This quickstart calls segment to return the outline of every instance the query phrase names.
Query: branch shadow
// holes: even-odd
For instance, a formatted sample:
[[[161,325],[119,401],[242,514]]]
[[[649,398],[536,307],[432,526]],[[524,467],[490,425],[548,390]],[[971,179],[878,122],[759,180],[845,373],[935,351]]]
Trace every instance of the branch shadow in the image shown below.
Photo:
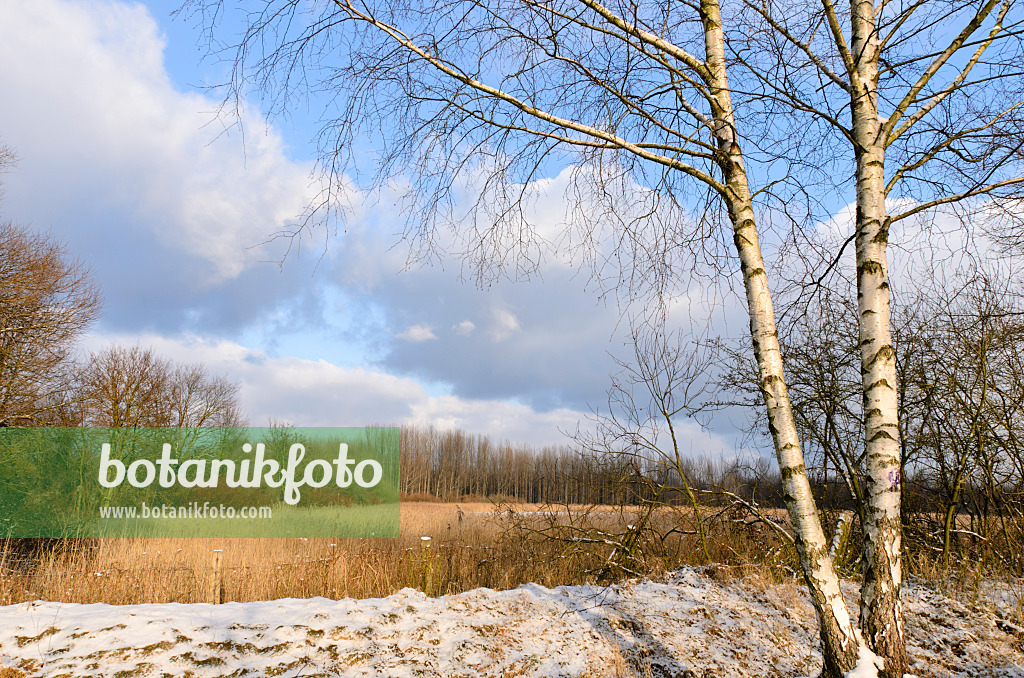
[[[617,607],[613,598],[618,596],[610,588],[596,589],[589,597],[592,604],[578,598],[560,595],[554,591],[532,584],[523,587],[534,595],[552,600],[565,609],[562,615],[575,614],[588,623],[595,633],[620,651],[630,668],[636,675],[645,678],[704,678],[696,668],[685,665],[674,656],[672,651],[658,640],[643,621]],[[609,620],[608,611],[613,611],[615,616]]]

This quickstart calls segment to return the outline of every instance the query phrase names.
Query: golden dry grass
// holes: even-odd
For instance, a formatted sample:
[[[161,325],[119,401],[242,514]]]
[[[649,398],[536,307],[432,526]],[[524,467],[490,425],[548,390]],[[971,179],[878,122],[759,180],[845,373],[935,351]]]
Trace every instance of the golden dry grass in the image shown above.
[[[401,505],[401,536],[396,539],[126,539],[92,540],[27,559],[15,553],[0,553],[0,605],[38,599],[74,602],[103,602],[121,604],[144,602],[212,602],[215,596],[215,554],[220,553],[220,600],[246,601],[296,597],[371,597],[388,595],[408,585],[435,595],[477,587],[510,588],[529,580],[552,584],[579,579],[568,575],[561,563],[541,562],[523,544],[504,539],[495,506],[488,503],[461,504],[462,519],[456,504],[416,502]],[[529,505],[519,505],[518,510],[537,510]]]
[[[9,551],[0,554],[0,605],[40,599],[82,603],[203,602],[251,601],[295,597],[365,598],[389,595],[407,586],[435,596],[480,587],[507,589],[530,581],[550,586],[621,577],[625,573],[604,568],[611,547],[601,543],[565,543],[537,538],[538,529],[561,529],[568,520],[565,508],[523,504],[404,502],[401,507],[401,532],[397,539],[268,539],[168,538],[89,540],[31,557]],[[712,559],[740,568],[756,561],[763,564],[766,543],[775,548],[762,529],[748,529],[725,521],[708,537]],[[646,575],[684,564],[703,564],[694,534],[678,534],[660,546],[663,551],[635,563]],[[593,507],[583,519],[587,525],[615,535],[635,521],[635,507]],[[666,528],[692,522],[692,515],[684,511],[656,516]],[[219,578],[214,564],[220,559]]]
[[[586,535],[622,535],[637,519],[637,507],[571,507],[572,518],[564,507],[521,504],[416,502],[401,504],[401,532],[397,539],[264,539],[168,538],[88,540],[31,556],[0,545],[0,605],[40,599],[80,603],[215,602],[267,600],[291,597],[365,598],[386,596],[408,586],[436,596],[481,587],[508,589],[530,581],[548,586],[612,580],[636,574],[657,574],[684,564],[705,565],[690,509],[661,509],[649,520],[654,529],[628,570],[608,567],[607,558],[613,547],[600,541],[540,539],[539,531],[573,536],[584,532],[568,532],[567,524],[596,530]],[[778,583],[795,571],[795,556],[764,524],[739,522],[722,514],[708,527],[707,540],[712,576]],[[916,574],[962,586],[978,585],[984,568],[963,568],[958,578],[938,569],[934,559],[911,553],[906,566]],[[662,542],[652,535],[677,530]],[[705,517],[720,511],[706,507]],[[214,566],[219,558],[219,578]]]

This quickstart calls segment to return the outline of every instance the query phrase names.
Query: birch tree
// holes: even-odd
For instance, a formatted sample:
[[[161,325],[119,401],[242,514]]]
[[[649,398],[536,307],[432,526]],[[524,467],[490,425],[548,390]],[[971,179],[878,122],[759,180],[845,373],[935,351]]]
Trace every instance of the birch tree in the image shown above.
[[[737,268],[748,312],[751,346],[805,580],[818,616],[826,676],[838,676],[855,668],[900,677],[907,665],[899,593],[902,580],[896,372],[890,332],[888,238],[894,224],[911,218],[953,220],[968,230],[996,230],[1009,246],[1019,242],[1024,88],[1020,0],[855,0],[840,8],[830,0],[613,0],[321,0],[189,1],[182,10],[210,30],[211,45],[219,45],[216,25],[234,11],[247,26],[230,53],[234,66],[225,101],[240,107],[254,89],[271,113],[284,113],[310,91],[328,101],[319,140],[325,191],[307,213],[307,227],[327,220],[350,176],[366,176],[377,187],[409,186],[407,236],[429,255],[446,227],[454,230],[468,265],[480,276],[534,271],[547,241],[527,216],[535,180],[565,169],[574,177],[561,242],[586,263],[612,266],[625,293],[670,296],[687,270],[727,278]],[[864,533],[865,564],[858,625],[842,597],[805,470],[779,349],[769,274],[785,279],[796,255],[776,243],[810,246],[813,225],[849,204],[854,207],[853,232],[828,258],[854,257],[865,421]],[[478,198],[468,210],[456,198],[468,187]],[[767,261],[765,251],[792,253]],[[766,231],[774,247],[761,248]]]

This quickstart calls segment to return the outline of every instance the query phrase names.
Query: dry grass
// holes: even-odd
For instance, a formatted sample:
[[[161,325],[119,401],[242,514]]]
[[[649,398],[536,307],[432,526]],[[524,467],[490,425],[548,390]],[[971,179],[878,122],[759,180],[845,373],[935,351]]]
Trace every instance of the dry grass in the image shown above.
[[[408,586],[436,596],[481,587],[508,589],[530,581],[549,586],[621,579],[637,574],[656,575],[681,565],[707,565],[696,534],[691,510],[661,510],[648,521],[635,558],[625,560],[627,566],[609,565],[608,557],[614,547],[601,539],[620,539],[637,519],[636,507],[570,507],[572,519],[564,507],[521,504],[498,506],[489,502],[455,503],[416,501],[401,505],[401,536],[396,539],[138,539],[92,540],[28,557],[9,551],[0,553],[0,605],[35,600],[112,603],[249,601],[296,597],[384,597]],[[766,525],[741,521],[725,512],[708,526],[707,540],[712,576],[776,584],[795,575],[795,555]],[[933,556],[908,553],[908,572],[961,591],[979,590],[991,571],[973,559],[959,559],[956,573],[942,570]],[[562,541],[542,538],[541,533],[562,534]],[[215,557],[221,558],[219,581],[214,574]],[[720,510],[705,508],[705,518]],[[571,539],[577,534],[596,538]]]
[[[504,508],[485,502],[457,504],[420,501],[401,505],[401,537],[394,539],[118,539],[83,542],[24,560],[12,553],[0,553],[0,605],[38,599],[85,603],[105,603],[250,601],[295,597],[381,597],[410,586],[433,596],[481,587],[508,589],[530,581],[550,586],[622,577],[625,573],[604,567],[611,547],[600,543],[557,542],[541,538],[536,531],[565,522],[566,512],[535,505],[516,504],[514,517]],[[738,567],[762,557],[763,533],[726,524],[710,538],[714,560]],[[656,573],[684,563],[703,564],[693,535],[675,535],[657,555],[641,562],[644,573]],[[620,534],[633,519],[635,508],[599,507],[586,518],[589,526]],[[681,518],[665,515],[661,521],[673,524]],[[217,556],[221,559],[219,580],[214,574]]]
[[[620,536],[637,520],[635,507],[592,507],[589,513],[558,507],[523,504],[497,506],[486,501],[460,504],[419,501],[401,504],[401,536],[396,539],[144,539],[90,540],[31,556],[0,549],[0,605],[40,599],[80,603],[207,602],[249,601],[296,597],[364,598],[386,596],[408,586],[436,596],[481,587],[508,589],[530,581],[549,586],[621,579],[635,574],[656,575],[681,565],[706,565],[689,510],[662,511],[653,516],[628,570],[609,566],[608,557],[613,547],[596,539],[544,539],[540,532]],[[748,583],[779,584],[795,575],[795,556],[770,529],[759,523],[747,524],[722,515],[708,526],[709,576],[722,579],[742,578]],[[955,572],[943,570],[933,556],[916,552],[908,554],[907,571],[961,593],[980,591],[991,570],[978,560],[960,559]],[[1024,583],[1018,583],[1019,618],[1024,623]],[[0,678],[16,677],[18,669],[0,669]],[[568,523],[592,532],[566,532]],[[216,578],[214,564],[220,558],[220,577]]]
[[[83,542],[27,559],[10,552],[0,554],[0,605],[39,599],[82,603],[213,602],[218,594],[214,571],[215,557],[220,556],[219,598],[222,602],[264,600],[292,597],[380,597],[410,586],[434,596],[484,586],[496,589],[512,588],[530,580],[547,585],[585,581],[589,578],[574,559],[560,558],[551,546],[539,540],[508,538],[504,514],[489,503],[461,504],[462,517],[456,504],[419,502],[402,504],[401,536],[396,539],[114,539]],[[528,513],[539,510],[537,506],[519,505],[515,508]]]

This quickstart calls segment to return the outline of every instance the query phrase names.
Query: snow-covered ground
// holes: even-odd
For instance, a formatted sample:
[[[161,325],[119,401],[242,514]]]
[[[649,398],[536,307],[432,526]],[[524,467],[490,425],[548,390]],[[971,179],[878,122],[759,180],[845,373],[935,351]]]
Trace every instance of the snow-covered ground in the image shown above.
[[[254,603],[201,604],[85,605],[40,602],[0,607],[0,667],[18,667],[29,676],[169,676],[287,676],[399,676],[590,677],[638,676],[691,678],[816,675],[820,667],[814,616],[803,590],[795,584],[772,586],[724,579],[687,568],[664,580],[629,583],[609,588],[525,586],[500,593],[486,588],[434,599],[408,588],[388,598],[363,600],[291,599]],[[916,676],[985,676],[1024,677],[1024,630],[1011,622],[1017,602],[1011,590],[994,589],[976,602],[955,600],[913,584],[905,592],[909,640]]]

